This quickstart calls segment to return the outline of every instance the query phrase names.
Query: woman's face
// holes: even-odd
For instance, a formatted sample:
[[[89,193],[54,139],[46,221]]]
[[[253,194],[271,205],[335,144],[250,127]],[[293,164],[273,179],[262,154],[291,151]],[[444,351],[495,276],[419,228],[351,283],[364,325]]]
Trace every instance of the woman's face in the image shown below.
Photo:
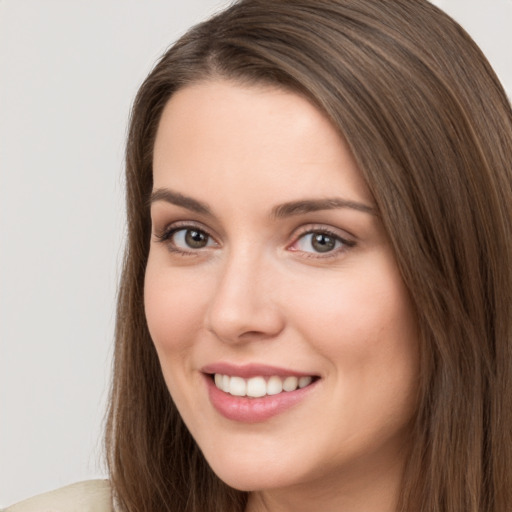
[[[392,250],[367,187],[345,142],[320,112],[300,95],[273,88],[245,87],[221,80],[190,85],[175,94],[164,109],[154,148],[154,185],[151,208],[153,230],[145,283],[145,306],[149,329],[157,351],[167,386],[184,420],[212,468],[227,484],[245,490],[308,488],[315,485],[367,478],[376,486],[400,472],[408,423],[414,413],[418,371],[418,339],[410,299],[400,276]]]

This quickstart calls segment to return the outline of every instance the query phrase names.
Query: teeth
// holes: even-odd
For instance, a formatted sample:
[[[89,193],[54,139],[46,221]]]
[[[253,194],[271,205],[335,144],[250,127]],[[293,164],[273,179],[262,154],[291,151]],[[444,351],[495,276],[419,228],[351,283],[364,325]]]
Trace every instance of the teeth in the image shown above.
[[[221,389],[225,392],[229,393],[230,391],[230,377],[226,375],[223,375],[222,382],[222,387]]]
[[[283,384],[282,380],[278,377],[277,376],[273,376],[271,377],[270,377],[266,384],[267,388],[266,393],[269,395],[273,395],[281,393],[283,390]]]
[[[255,377],[247,380],[247,391],[246,395],[252,397],[261,397],[266,395],[266,383],[264,377]]]
[[[313,378],[309,376],[295,377],[297,376],[289,376],[283,379],[278,376],[272,376],[267,379],[260,376],[247,379],[237,376],[231,376],[219,374],[214,374],[214,381],[217,388],[234,396],[262,397],[268,395],[275,395],[284,391],[289,392],[294,391],[299,388],[303,388],[311,384]]]
[[[247,392],[247,386],[246,382],[243,378],[239,377],[230,377],[230,384],[228,392],[235,396],[245,396]]]
[[[304,377],[300,377],[298,383],[299,388],[303,388],[309,385],[312,381],[312,377],[310,376],[302,376]]]
[[[283,383],[283,389],[288,392],[293,391],[297,389],[298,383],[298,378],[293,376],[288,376],[290,377],[286,377]]]

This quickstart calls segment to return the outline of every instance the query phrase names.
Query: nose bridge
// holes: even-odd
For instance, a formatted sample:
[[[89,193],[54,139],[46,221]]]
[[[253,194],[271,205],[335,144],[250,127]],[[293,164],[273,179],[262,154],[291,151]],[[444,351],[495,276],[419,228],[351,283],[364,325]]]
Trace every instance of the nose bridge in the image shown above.
[[[276,270],[261,251],[255,251],[248,243],[246,246],[231,250],[222,263],[215,289],[210,302],[206,320],[209,328],[218,338],[226,342],[236,342],[258,338],[267,338],[275,336],[282,330],[284,323],[281,309],[276,301],[272,290],[273,274]]]

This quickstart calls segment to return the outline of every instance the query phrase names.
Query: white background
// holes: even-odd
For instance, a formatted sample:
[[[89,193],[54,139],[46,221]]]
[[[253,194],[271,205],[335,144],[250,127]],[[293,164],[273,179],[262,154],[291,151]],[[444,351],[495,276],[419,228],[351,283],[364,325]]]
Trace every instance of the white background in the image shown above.
[[[166,47],[188,27],[227,3],[222,0],[0,0],[0,506],[74,481],[105,475],[101,455],[101,431],[108,387],[114,323],[115,293],[124,232],[122,161],[129,108],[138,86]],[[512,97],[512,0],[442,0],[434,2],[461,22],[486,52]]]

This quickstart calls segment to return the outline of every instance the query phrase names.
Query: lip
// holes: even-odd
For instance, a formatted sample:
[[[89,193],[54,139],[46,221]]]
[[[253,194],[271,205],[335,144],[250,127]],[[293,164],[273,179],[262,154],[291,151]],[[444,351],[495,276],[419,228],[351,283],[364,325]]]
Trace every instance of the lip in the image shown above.
[[[299,377],[306,376],[314,376],[314,374],[297,371],[274,366],[259,364],[255,364],[235,365],[224,361],[204,366],[200,371],[206,374],[215,374],[215,373],[232,376],[239,376],[246,379],[259,376],[263,377],[280,376],[280,377],[295,376]]]
[[[289,376],[309,376],[313,374],[298,372],[272,366],[252,364],[250,365],[236,366],[226,363],[218,363],[205,366],[202,370],[210,401],[217,412],[227,419],[242,423],[258,423],[266,421],[282,413],[306,400],[309,394],[314,391],[321,379],[317,379],[307,386],[288,392],[284,391],[276,395],[269,395],[258,398],[233,396],[217,388],[212,378],[211,374],[217,373],[225,375],[238,376],[245,378],[249,378],[258,376],[267,377],[276,375],[284,377]]]

